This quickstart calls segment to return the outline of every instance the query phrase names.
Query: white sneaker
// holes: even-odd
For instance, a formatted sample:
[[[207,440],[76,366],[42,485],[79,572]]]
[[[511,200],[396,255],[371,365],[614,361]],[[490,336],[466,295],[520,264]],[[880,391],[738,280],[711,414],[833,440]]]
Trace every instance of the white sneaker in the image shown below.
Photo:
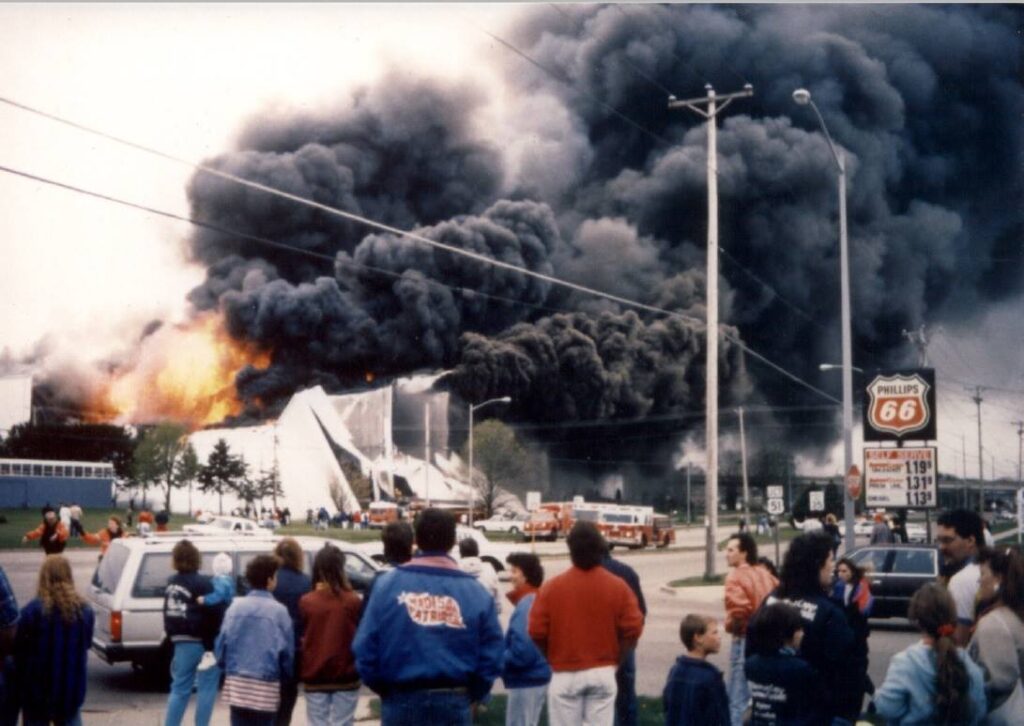
[[[212,651],[205,651],[197,667],[197,671],[205,671],[215,667],[217,663],[215,655]]]

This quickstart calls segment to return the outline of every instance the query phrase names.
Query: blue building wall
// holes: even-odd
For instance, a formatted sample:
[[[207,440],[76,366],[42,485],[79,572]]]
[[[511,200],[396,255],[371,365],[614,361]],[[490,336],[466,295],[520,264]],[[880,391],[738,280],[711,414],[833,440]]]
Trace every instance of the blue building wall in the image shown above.
[[[111,508],[112,479],[100,478],[0,476],[0,508],[38,508],[48,504],[56,508],[60,502],[77,503],[84,508]]]

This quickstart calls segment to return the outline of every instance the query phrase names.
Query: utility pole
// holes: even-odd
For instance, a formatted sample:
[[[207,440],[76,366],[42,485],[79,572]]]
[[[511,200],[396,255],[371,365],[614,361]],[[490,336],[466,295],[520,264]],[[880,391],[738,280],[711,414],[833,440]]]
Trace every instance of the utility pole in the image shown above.
[[[1019,427],[1017,431],[1019,440],[1018,455],[1018,482],[1017,503],[1018,509],[1021,505],[1022,473],[1022,460],[1024,460],[1024,421],[1019,420],[1013,423]],[[1024,533],[1018,525],[1018,545],[1022,544],[1022,538],[1024,538]],[[1018,512],[1018,522],[1020,517]]]
[[[981,394],[985,389],[981,386],[975,386],[972,400],[976,403],[978,412],[978,447],[979,469],[979,483],[980,491],[979,504],[978,508],[980,513],[984,513],[984,497],[985,489],[984,485],[983,464],[982,429],[981,404],[983,401]]]
[[[927,348],[930,342],[924,325],[923,323],[917,331],[902,330],[902,336],[918,349],[918,367],[923,368],[928,367],[928,359]]]
[[[738,410],[740,434],[743,495],[743,510],[744,524],[748,529],[750,525],[749,508],[749,496],[747,464],[745,440],[744,411],[743,407],[739,407]]]
[[[687,523],[688,525],[692,524],[691,493],[691,466],[690,462],[686,462],[686,491],[687,513]]]
[[[963,506],[966,510],[968,506],[967,468],[966,463],[966,453],[965,434],[961,433],[962,445],[962,472],[963,488],[962,486],[963,494]]]
[[[668,110],[688,109],[707,120],[707,167],[708,209],[706,331],[706,466],[705,479],[706,540],[705,579],[715,578],[716,566],[718,514],[718,346],[718,219],[717,162],[717,139],[716,118],[733,100],[753,96],[753,87],[748,82],[741,91],[718,96],[710,84],[705,86],[706,96],[678,101],[673,95],[668,98]]]
[[[430,492],[430,406],[429,402],[424,402],[424,430],[425,434],[424,443],[424,455],[425,467],[424,471],[425,483],[425,496],[427,509],[431,507]]]

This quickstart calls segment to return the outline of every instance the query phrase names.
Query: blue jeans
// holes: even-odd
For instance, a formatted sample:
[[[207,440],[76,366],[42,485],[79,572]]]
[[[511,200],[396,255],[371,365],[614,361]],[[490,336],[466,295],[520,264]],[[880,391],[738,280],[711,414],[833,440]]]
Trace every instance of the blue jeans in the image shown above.
[[[535,726],[539,723],[543,707],[546,701],[547,684],[539,686],[516,688],[508,688],[505,726]]]
[[[217,694],[221,671],[218,666],[197,673],[197,667],[204,653],[203,644],[196,642],[180,642],[174,644],[174,653],[171,664],[171,674],[172,680],[165,718],[166,726],[179,726],[186,711],[194,682],[197,687],[195,722],[197,726],[207,726],[210,721]]]
[[[382,726],[419,726],[424,723],[433,726],[471,726],[469,694],[447,691],[413,691],[392,693],[382,698],[381,713]]]
[[[617,692],[615,706],[614,726],[636,726],[638,709],[637,697],[635,687],[636,669],[635,650],[631,650],[622,662],[616,671]]]
[[[743,726],[743,715],[750,702],[751,697],[744,670],[745,658],[744,652],[745,646],[745,637],[733,636],[730,648],[729,661],[729,672],[727,688],[729,698],[730,718],[732,726]]]
[[[307,726],[352,726],[358,702],[359,689],[324,692],[306,692]]]

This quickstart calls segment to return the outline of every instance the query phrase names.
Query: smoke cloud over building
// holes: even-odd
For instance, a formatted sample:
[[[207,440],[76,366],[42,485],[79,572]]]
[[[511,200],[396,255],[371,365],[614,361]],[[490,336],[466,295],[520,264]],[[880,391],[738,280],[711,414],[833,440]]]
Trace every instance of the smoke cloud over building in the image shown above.
[[[724,93],[751,82],[756,95],[732,105],[719,122],[720,232],[722,255],[723,404],[745,401],[792,407],[825,401],[745,357],[732,336],[818,386],[832,386],[816,366],[837,359],[839,348],[837,210],[834,161],[813,113],[791,101],[794,88],[809,88],[848,164],[855,363],[867,368],[908,362],[900,332],[927,323],[962,322],[1022,293],[1024,152],[1020,6],[601,5],[529,8],[503,37],[533,63],[495,43],[488,61],[503,68],[501,129],[480,121],[498,91],[396,73],[327,109],[259,114],[240,134],[236,147],[205,162],[221,170],[477,253],[700,319],[705,309],[706,128],[695,115],[667,112],[667,92],[698,97],[707,81]],[[453,369],[443,384],[469,400],[512,395],[509,417],[521,423],[553,425],[537,434],[575,456],[590,455],[584,434],[566,434],[560,423],[690,415],[703,407],[703,328],[693,320],[643,313],[351,222],[199,172],[187,188],[193,218],[300,249],[307,255],[200,228],[189,241],[192,257],[207,267],[206,281],[189,294],[198,312],[220,311],[229,335],[269,353],[269,365],[240,370],[235,382],[249,416],[272,410],[298,389],[319,383],[332,390],[423,369]],[[679,432],[700,427],[671,424],[672,437],[605,445],[639,458],[677,443]],[[826,426],[789,435],[810,448],[831,440],[838,432]]]

